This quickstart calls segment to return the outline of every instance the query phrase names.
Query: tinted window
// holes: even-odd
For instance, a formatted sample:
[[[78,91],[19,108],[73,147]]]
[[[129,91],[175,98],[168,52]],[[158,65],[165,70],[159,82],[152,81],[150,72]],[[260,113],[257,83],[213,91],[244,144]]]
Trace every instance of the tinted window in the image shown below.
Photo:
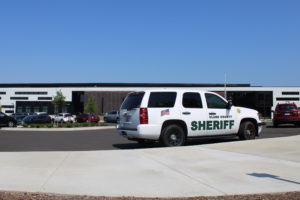
[[[182,102],[184,107],[189,108],[202,108],[202,103],[201,98],[199,93],[195,93],[189,92],[191,93],[184,93],[183,97],[183,101]]]
[[[177,93],[175,92],[151,92],[149,99],[148,106],[149,108],[162,107],[173,107],[175,103]]]
[[[278,105],[278,110],[283,111],[293,110],[297,110],[297,107],[294,105]]]
[[[205,94],[207,105],[208,108],[213,108],[222,109],[227,107],[227,103],[221,98],[218,96],[214,94],[208,93]]]
[[[139,108],[144,95],[144,92],[139,92],[141,93],[133,93],[129,94],[123,103],[121,109],[128,109]]]

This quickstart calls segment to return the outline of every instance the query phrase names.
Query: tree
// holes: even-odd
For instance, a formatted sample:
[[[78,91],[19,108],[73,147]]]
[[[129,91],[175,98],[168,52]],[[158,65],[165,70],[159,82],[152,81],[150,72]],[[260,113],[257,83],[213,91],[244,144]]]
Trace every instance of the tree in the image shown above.
[[[95,97],[93,96],[91,96],[88,100],[88,102],[84,109],[86,113],[96,113],[97,111],[97,106],[95,101]]]
[[[57,108],[60,110],[62,110],[62,107],[65,106],[66,102],[65,101],[65,97],[62,93],[61,91],[57,91],[56,94],[56,95],[52,101],[53,106],[54,105],[56,111],[56,107]]]

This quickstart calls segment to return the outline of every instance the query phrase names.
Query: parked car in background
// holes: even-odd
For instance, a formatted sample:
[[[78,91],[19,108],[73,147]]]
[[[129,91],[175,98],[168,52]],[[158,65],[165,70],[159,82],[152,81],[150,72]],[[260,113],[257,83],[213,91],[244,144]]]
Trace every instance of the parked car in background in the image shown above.
[[[34,115],[30,115],[26,117],[23,119],[23,123],[29,124],[38,123],[36,124],[47,123],[51,123],[51,119],[49,115],[45,114],[36,115],[38,114],[36,114],[32,114]]]
[[[68,122],[73,123],[75,121],[73,117],[70,113],[60,113],[56,115],[53,120],[55,122],[66,123]]]
[[[76,122],[82,123],[83,122],[94,122],[96,123],[100,121],[100,119],[98,115],[96,114],[90,114],[85,113],[77,115],[76,120]]]
[[[0,113],[0,126],[2,126],[15,127],[17,124],[17,120],[12,117],[8,116],[5,114],[1,112]]]
[[[104,114],[104,121],[107,122],[113,122],[117,123],[119,120],[119,111],[111,111],[111,112]]]
[[[28,113],[24,112],[26,113],[14,113],[9,116],[12,117],[17,120],[17,124],[20,125],[18,124],[22,124],[23,119],[30,114]]]
[[[274,112],[273,121],[273,126],[276,127],[280,124],[289,124],[300,125],[300,110],[295,103],[286,103],[282,104],[277,104],[277,105]]]

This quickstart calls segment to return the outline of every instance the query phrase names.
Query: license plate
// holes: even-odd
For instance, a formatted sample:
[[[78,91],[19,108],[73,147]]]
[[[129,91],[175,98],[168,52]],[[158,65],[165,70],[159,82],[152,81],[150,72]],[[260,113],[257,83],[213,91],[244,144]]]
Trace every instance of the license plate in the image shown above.
[[[289,113],[285,113],[286,114],[283,114],[287,116],[291,114]]]

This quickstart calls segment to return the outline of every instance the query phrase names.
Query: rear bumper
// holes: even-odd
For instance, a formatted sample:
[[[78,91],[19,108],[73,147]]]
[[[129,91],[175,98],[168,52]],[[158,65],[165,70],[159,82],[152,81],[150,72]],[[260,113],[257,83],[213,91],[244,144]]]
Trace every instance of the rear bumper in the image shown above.
[[[142,139],[157,140],[159,139],[161,130],[161,127],[157,125],[139,125],[138,124],[137,129],[127,129],[118,125],[117,127],[118,129],[119,134],[126,138],[131,139]]]
[[[280,119],[276,120],[273,120],[273,123],[278,124],[300,124],[300,119],[296,120],[295,119],[291,120],[287,120]]]

